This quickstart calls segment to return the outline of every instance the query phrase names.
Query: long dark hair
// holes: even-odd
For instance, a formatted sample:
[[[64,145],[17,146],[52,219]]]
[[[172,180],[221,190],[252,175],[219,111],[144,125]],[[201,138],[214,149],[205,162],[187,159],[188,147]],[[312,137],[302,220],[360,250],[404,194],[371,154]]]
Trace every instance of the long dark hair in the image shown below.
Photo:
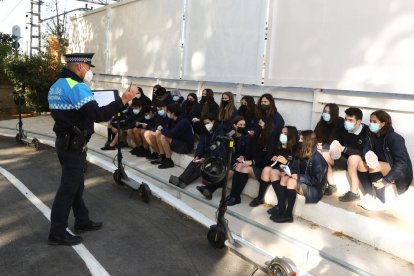
[[[188,113],[190,113],[194,112],[194,111],[197,107],[198,101],[197,97],[195,93],[189,93],[187,96],[186,104],[186,108],[185,112]],[[193,98],[194,99],[194,103],[191,105],[188,104],[188,98],[189,96]]]
[[[256,110],[256,105],[252,96],[243,96],[241,99],[241,101],[245,100],[247,104],[245,109],[242,108],[243,105],[240,106],[239,109],[242,115],[247,119],[255,116]]]
[[[207,113],[209,113],[209,107],[210,107],[209,103],[212,99],[214,102],[214,94],[213,90],[209,88],[205,88],[204,91],[206,91],[206,96],[207,100],[205,101],[200,101],[201,105],[202,103],[201,116],[202,116]]]
[[[269,116],[265,116],[258,119],[263,121],[265,125],[264,124],[264,128],[259,127],[258,131],[256,131],[252,139],[258,144],[261,149],[263,149],[267,147],[274,137],[274,125],[273,118]]]
[[[285,126],[284,128],[288,129],[287,130],[287,140],[286,149],[290,152],[292,156],[295,156],[298,152],[298,147],[299,137],[298,132],[296,127],[292,126]],[[277,149],[281,149],[282,147],[282,145],[280,141],[278,141],[277,144]]]
[[[234,101],[234,97],[232,93],[228,91],[226,92],[224,92],[223,95],[225,95],[229,97],[228,104],[225,106],[221,100],[218,113],[218,117],[217,117],[219,121],[227,122],[231,117],[235,109]]]
[[[259,99],[257,103],[257,111],[256,113],[257,117],[272,116],[277,112],[277,107],[276,109],[275,101],[272,95],[268,93],[264,93]],[[261,108],[261,100],[264,98],[266,98],[270,103],[269,109],[267,110],[266,111]]]
[[[381,136],[387,133],[392,127],[392,121],[391,117],[386,111],[382,110],[377,110],[373,112],[372,112],[370,116],[376,116],[380,122],[385,123],[385,124],[376,134],[371,132],[372,131],[367,132],[371,135]]]
[[[301,159],[309,158],[312,156],[316,149],[317,140],[315,132],[311,130],[306,130],[301,132],[302,138],[302,146],[299,150],[298,156],[300,160]]]

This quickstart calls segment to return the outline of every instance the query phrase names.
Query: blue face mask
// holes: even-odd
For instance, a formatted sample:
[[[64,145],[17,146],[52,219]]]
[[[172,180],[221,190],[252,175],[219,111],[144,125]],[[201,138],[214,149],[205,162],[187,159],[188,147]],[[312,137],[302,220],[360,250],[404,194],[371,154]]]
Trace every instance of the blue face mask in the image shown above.
[[[170,119],[174,118],[172,117],[174,116],[169,113],[167,113],[167,117]]]
[[[133,109],[133,113],[136,115],[140,113],[140,109]]]
[[[173,101],[178,101],[180,97],[175,95],[174,97],[173,95]]]
[[[374,133],[377,133],[381,128],[379,124],[377,123],[370,123],[369,126],[370,131]]]
[[[344,127],[348,132],[352,132],[352,131],[355,127],[355,123],[347,121],[344,122]]]
[[[322,114],[322,118],[325,122],[329,122],[331,118],[330,114],[326,112],[323,112]]]
[[[279,140],[282,144],[283,145],[287,144],[288,138],[287,139],[287,135],[284,134],[280,134]]]
[[[165,110],[161,109],[163,110],[158,110],[158,114],[161,116],[164,116],[165,114]]]
[[[145,119],[148,120],[152,119],[151,118],[151,115],[145,115]]]

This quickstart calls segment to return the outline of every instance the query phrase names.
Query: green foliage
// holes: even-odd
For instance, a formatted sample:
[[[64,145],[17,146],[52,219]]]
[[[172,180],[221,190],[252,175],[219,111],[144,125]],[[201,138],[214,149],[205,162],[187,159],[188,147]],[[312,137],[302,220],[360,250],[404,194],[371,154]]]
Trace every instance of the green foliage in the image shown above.
[[[14,54],[15,52],[15,48],[16,44],[18,46],[17,42],[16,37],[12,36],[13,35],[5,34],[0,32],[0,81],[3,81],[8,80],[7,76],[5,72],[5,64],[8,58]]]
[[[6,64],[6,72],[16,89],[20,89],[24,90],[25,96],[29,107],[37,111],[48,111],[48,104],[47,97],[50,86],[58,79],[61,69],[61,65],[48,54],[41,53],[31,57],[25,55],[14,57],[8,60]]]

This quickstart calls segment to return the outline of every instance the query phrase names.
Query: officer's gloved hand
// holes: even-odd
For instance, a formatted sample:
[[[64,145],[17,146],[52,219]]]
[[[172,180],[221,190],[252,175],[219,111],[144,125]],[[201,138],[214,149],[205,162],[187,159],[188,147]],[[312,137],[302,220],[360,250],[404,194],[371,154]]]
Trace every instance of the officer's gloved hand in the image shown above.
[[[134,99],[138,92],[138,88],[136,87],[131,87],[126,90],[125,89],[124,93],[123,93],[121,98],[124,105],[133,99]]]

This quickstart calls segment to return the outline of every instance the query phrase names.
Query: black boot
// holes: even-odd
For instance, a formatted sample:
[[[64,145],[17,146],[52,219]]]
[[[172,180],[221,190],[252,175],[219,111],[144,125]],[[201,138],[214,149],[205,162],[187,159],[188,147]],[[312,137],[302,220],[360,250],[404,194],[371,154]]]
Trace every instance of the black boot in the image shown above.
[[[275,192],[277,199],[277,204],[273,207],[268,210],[267,213],[272,215],[273,214],[278,215],[280,207],[279,208],[279,203],[281,199],[283,191],[282,192],[282,188],[280,184],[280,180],[275,180],[277,181],[273,181],[271,184]],[[281,205],[283,208],[283,212],[284,210],[285,202]],[[283,197],[285,197],[284,194]]]
[[[107,128],[107,143],[106,141],[105,146],[110,144],[113,138],[112,135],[113,135],[112,130],[111,128]]]
[[[294,189],[287,189],[286,192],[287,197],[288,205],[284,214],[278,217],[274,218],[271,217],[272,220],[279,223],[290,222],[288,223],[293,222],[293,209],[296,199],[296,190]]]
[[[252,207],[256,207],[264,203],[264,197],[269,184],[269,183],[264,181],[260,179],[259,182],[259,189],[258,196],[250,202],[249,206]]]
[[[229,200],[227,201],[227,205],[230,206],[237,204],[241,202],[241,200],[240,196],[247,182],[248,178],[248,174],[242,173],[235,171],[232,181],[232,186]]]
[[[367,172],[363,172],[357,171],[357,174],[362,186],[363,186],[364,189],[366,194],[369,194],[373,196],[373,189],[372,184],[369,173]]]

